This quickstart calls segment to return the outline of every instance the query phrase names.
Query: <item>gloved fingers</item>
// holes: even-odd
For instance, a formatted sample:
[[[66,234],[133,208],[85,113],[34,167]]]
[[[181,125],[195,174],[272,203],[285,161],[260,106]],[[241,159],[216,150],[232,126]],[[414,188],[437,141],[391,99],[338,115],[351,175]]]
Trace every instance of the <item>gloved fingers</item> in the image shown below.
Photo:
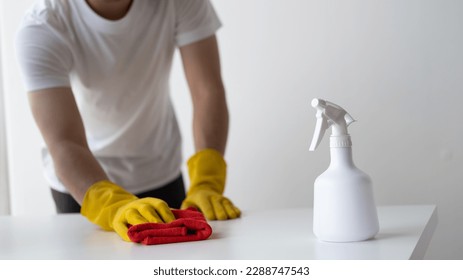
[[[222,204],[224,208],[229,219],[234,219],[239,217],[241,213],[239,209],[233,205],[231,201],[225,198]]]
[[[197,209],[202,212],[205,217],[210,220],[215,220],[215,217],[214,212],[212,206],[207,199],[203,201],[199,204],[200,203],[196,203],[192,200],[186,199],[182,202],[181,209],[186,209],[190,207],[193,207]]]
[[[139,212],[139,210],[135,208],[129,208],[124,211],[125,222],[126,220],[127,224],[134,225],[146,223],[149,221]]]
[[[160,216],[159,216],[154,207],[148,204],[144,204],[140,206],[139,205],[138,210],[140,214],[146,221],[147,222],[158,223],[162,223],[164,222]]]
[[[224,197],[222,196],[216,195],[218,196],[211,196],[211,198],[210,198],[214,211],[216,219],[220,220],[224,220],[228,219],[228,216],[224,206],[223,205]]]
[[[141,199],[143,203],[138,208],[141,214],[147,218],[148,222],[168,223],[176,219],[170,208],[166,202],[160,199],[149,197]]]
[[[198,203],[199,209],[208,220],[215,220],[217,219],[215,213],[213,205],[211,201],[209,200],[212,198],[207,198],[203,199]]]
[[[170,208],[165,204],[166,205],[155,209],[164,222],[167,223],[171,222],[175,220],[175,217]]]
[[[127,234],[128,230],[128,225],[126,221],[118,221],[113,224],[113,228],[116,233],[124,240],[127,241],[131,241]]]

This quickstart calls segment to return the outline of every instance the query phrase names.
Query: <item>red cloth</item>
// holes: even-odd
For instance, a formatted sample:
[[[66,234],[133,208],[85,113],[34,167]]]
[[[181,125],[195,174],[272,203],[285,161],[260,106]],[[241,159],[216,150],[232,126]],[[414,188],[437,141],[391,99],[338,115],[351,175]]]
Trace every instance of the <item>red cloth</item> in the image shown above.
[[[128,235],[131,241],[147,245],[151,245],[182,242],[205,240],[212,234],[212,229],[206,220],[202,213],[193,208],[189,208],[185,210],[172,209],[172,212],[177,219],[169,223],[147,223],[131,226],[128,231]]]

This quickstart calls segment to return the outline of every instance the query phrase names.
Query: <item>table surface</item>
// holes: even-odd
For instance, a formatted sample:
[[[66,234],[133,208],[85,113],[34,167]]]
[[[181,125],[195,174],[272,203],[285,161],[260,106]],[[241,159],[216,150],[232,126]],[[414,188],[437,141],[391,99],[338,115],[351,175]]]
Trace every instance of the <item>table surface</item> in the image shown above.
[[[0,259],[7,260],[38,259],[57,260],[88,259],[92,260],[99,259],[161,259],[168,260],[181,259],[216,260],[234,259],[238,260],[251,259],[273,260],[284,259],[354,259],[358,260],[375,259],[419,259],[423,258],[437,224],[437,208],[433,205],[378,206],[380,230],[375,238],[367,241],[348,243],[331,243],[318,241],[312,231],[312,208],[277,209],[256,211],[244,211],[240,219],[225,221],[209,221],[214,231],[209,239],[201,241],[149,246],[122,241],[117,234],[101,230],[78,214],[72,214],[41,216],[0,216]]]

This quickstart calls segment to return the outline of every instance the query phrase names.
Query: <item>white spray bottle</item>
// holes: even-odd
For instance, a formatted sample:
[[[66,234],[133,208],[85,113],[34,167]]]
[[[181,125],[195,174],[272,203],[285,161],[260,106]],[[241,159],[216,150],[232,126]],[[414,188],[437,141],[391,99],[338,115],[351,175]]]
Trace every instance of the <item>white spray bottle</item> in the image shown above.
[[[373,238],[379,232],[379,225],[372,187],[372,182],[369,176],[355,166],[352,157],[352,143],[347,128],[354,120],[344,109],[337,105],[321,99],[313,99],[311,104],[317,111],[317,121],[314,135],[309,151],[314,151],[321,141],[326,130],[331,126],[332,134],[330,138],[330,147],[331,161],[327,170],[316,178],[314,185],[314,205],[313,230],[316,237],[321,241],[336,242],[350,242],[361,241]]]

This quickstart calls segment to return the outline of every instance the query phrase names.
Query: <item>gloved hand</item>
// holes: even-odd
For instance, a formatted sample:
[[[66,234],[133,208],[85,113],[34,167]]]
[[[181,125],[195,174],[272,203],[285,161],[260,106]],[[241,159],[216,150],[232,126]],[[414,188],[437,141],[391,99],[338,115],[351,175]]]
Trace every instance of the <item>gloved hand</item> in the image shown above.
[[[238,218],[242,212],[227,198],[223,196],[225,186],[226,170],[226,163],[221,155],[218,151],[211,149],[206,149],[198,152],[189,159],[187,164],[188,166],[190,181],[190,187],[186,197],[181,206],[181,210],[190,207],[194,207],[200,210],[208,220],[222,220]]]
[[[93,184],[87,191],[84,198],[81,209],[81,214],[86,217],[92,222],[107,230],[113,230],[126,241],[130,241],[127,232],[130,225],[135,225],[148,222],[161,223],[167,223],[176,219],[166,202],[160,199],[154,198],[144,198],[140,199],[134,195],[128,192],[121,187],[109,181],[105,180]]]

